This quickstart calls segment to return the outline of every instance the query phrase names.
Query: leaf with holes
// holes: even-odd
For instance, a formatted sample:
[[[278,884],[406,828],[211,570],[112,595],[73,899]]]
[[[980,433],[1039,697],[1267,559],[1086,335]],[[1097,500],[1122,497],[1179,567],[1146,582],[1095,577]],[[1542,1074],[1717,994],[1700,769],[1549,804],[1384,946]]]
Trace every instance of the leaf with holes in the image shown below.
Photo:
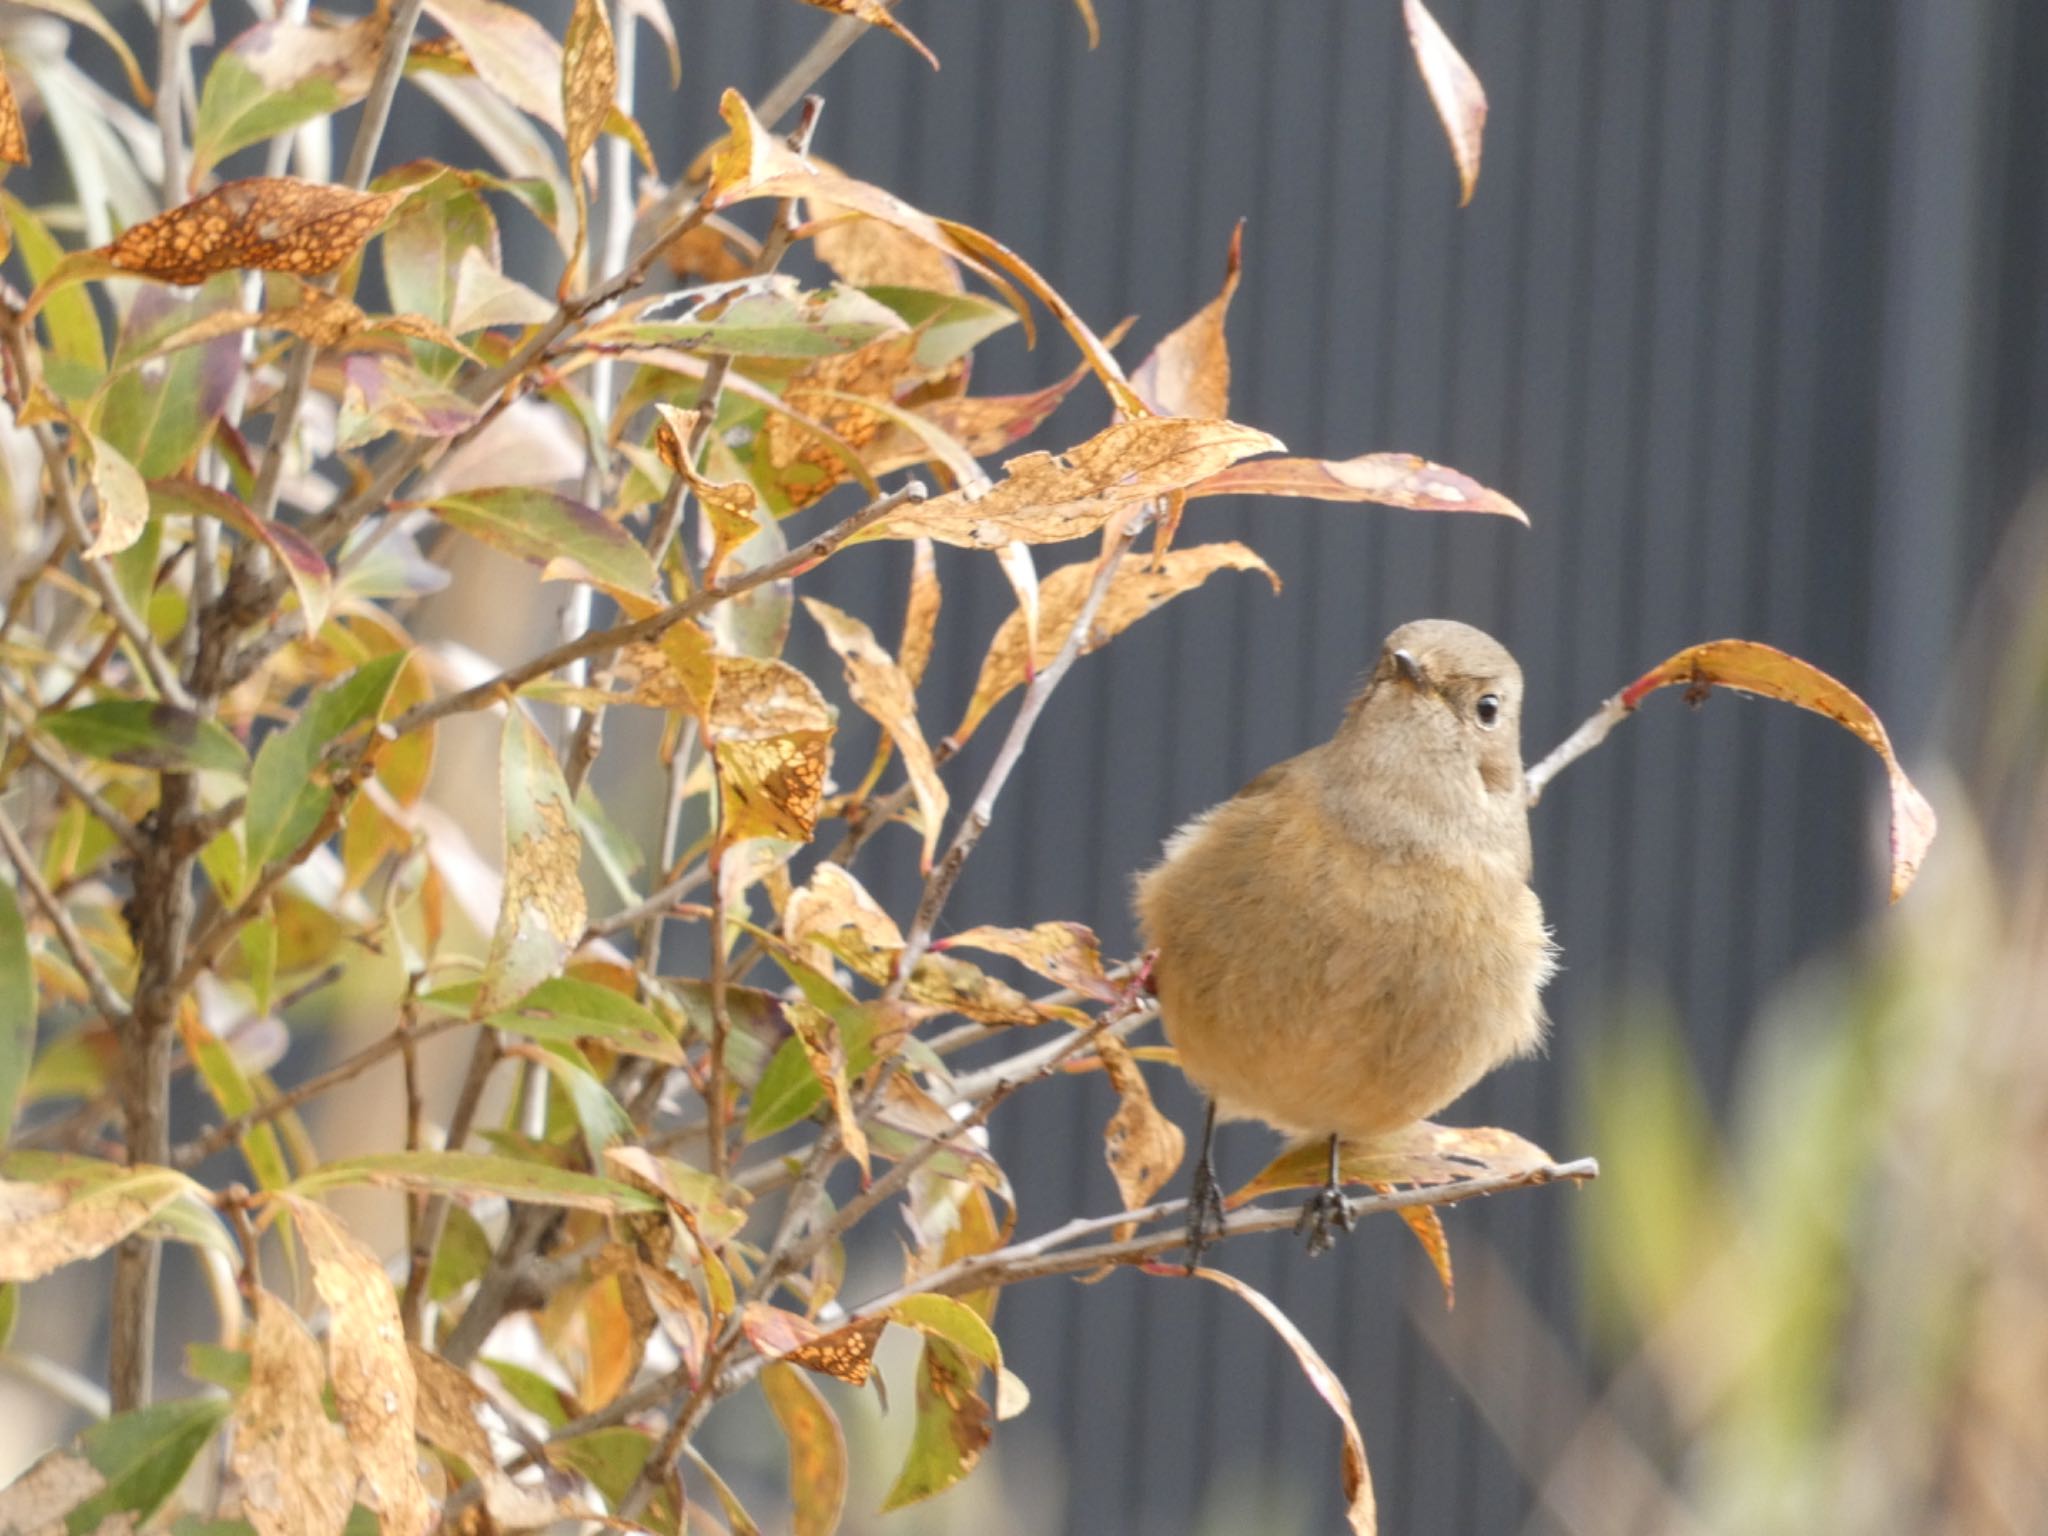
[[[1039,637],[1035,656],[1028,651],[1024,616],[1012,613],[993,637],[964,716],[949,738],[956,746],[967,739],[996,704],[1054,659],[1081,610],[1097,572],[1092,559],[1057,569],[1040,583]],[[1277,592],[1280,580],[1254,552],[1239,543],[1229,542],[1173,549],[1156,561],[1126,560],[1113,579],[1081,644],[1081,654],[1088,654],[1172,598],[1197,587],[1219,570],[1255,570],[1267,576]]]
[[[756,836],[781,837],[807,843],[812,836],[828,765],[835,718],[813,683],[795,668],[781,661],[722,656],[717,658],[717,680],[709,715],[709,731],[718,761],[721,807],[718,838],[727,845]]]

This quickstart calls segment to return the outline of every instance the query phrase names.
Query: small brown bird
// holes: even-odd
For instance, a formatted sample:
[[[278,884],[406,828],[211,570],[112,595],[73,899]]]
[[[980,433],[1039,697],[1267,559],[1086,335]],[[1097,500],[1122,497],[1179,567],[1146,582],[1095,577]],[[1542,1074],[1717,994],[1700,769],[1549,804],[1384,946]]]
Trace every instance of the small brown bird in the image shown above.
[[[1554,969],[1554,952],[1530,878],[1531,852],[1519,735],[1523,680],[1513,657],[1490,636],[1454,620],[1421,620],[1396,629],[1332,740],[1263,772],[1234,797],[1184,825],[1167,844],[1162,862],[1138,878],[1136,903],[1166,1032],[1188,1077],[1210,1100],[1189,1215],[1190,1265],[1222,1223],[1221,1192],[1209,1157],[1217,1118],[1257,1118],[1297,1140],[1329,1138],[1329,1182],[1303,1209],[1311,1254],[1328,1248],[1331,1225],[1352,1226],[1339,1175],[1340,1143],[1373,1138],[1435,1113],[1500,1063],[1538,1048],[1545,1026],[1537,994]]]

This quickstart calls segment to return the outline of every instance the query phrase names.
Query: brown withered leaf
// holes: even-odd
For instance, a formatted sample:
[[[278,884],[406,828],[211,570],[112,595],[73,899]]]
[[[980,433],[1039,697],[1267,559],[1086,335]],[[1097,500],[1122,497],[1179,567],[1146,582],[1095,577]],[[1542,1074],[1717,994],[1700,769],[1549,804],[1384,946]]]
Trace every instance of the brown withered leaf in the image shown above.
[[[968,738],[994,705],[1055,656],[1079,614],[1094,579],[1096,564],[1092,559],[1059,568],[1040,582],[1040,631],[1036,658],[1027,655],[1025,626],[1021,615],[1012,614],[994,635],[965,714],[949,738],[956,746]],[[1174,549],[1154,563],[1126,562],[1117,572],[1082,643],[1082,654],[1091,652],[1175,596],[1200,585],[1218,570],[1254,570],[1265,574],[1278,591],[1279,579],[1253,551],[1234,541]]]
[[[956,1013],[975,1022],[999,1025],[1033,1025],[1056,1018],[1078,1023],[1085,1020],[1075,1009],[1035,1003],[1015,988],[955,955],[933,953],[921,958],[907,985],[906,995],[914,1002]]]
[[[828,861],[818,864],[806,884],[791,891],[782,913],[783,935],[802,954],[826,949],[867,980],[882,982],[905,942],[896,921],[844,866]]]
[[[1178,1169],[1186,1148],[1182,1131],[1158,1111],[1140,1070],[1122,1041],[1105,1034],[1094,1047],[1119,1098],[1119,1106],[1104,1131],[1104,1155],[1127,1211],[1144,1207]],[[1136,1229],[1130,1223],[1116,1228],[1119,1242]]]
[[[934,546],[928,538],[913,541],[913,569],[897,660],[902,673],[914,689],[922,679],[932,653],[937,620],[942,607],[942,592],[937,571]]]
[[[551,1497],[544,1489],[520,1485],[499,1466],[484,1421],[491,1409],[488,1398],[467,1374],[432,1352],[413,1346],[409,1355],[417,1381],[416,1414],[418,1433],[426,1443],[461,1460],[481,1484],[485,1509],[500,1528],[531,1530],[573,1514],[571,1502]]]
[[[977,497],[959,490],[905,509],[860,538],[907,538],[925,535],[941,542],[972,548],[994,548],[1013,540],[1030,544],[1087,537],[1129,506],[1198,484],[1248,455],[1274,451],[1280,444],[1267,433],[1226,420],[1147,417],[1115,424],[1062,455],[1036,451],[1005,462],[1005,478]]]
[[[0,1491],[0,1530],[15,1536],[68,1536],[68,1516],[83,1503],[106,1493],[107,1478],[85,1458],[65,1450],[50,1450]],[[123,1536],[134,1529],[133,1517],[125,1513],[108,1516],[95,1531],[108,1531],[110,1536]]]
[[[1343,1438],[1341,1477],[1348,1525],[1355,1536],[1374,1536],[1378,1529],[1376,1507],[1364,1446],[1347,1391],[1340,1380],[1285,1312],[1264,1295],[1226,1272],[1198,1267],[1192,1274],[1229,1290],[1247,1302],[1279,1334],[1295,1356],[1315,1390],[1337,1414]],[[1184,1272],[1178,1265],[1147,1264],[1147,1272],[1165,1276],[1181,1276]]]
[[[769,1407],[781,1427],[789,1447],[789,1488],[792,1518],[792,1536],[831,1536],[838,1526],[847,1493],[849,1477],[848,1453],[842,1428],[817,1386],[802,1372],[784,1364],[771,1364],[761,1373],[760,1386]]]
[[[1006,956],[1066,988],[1101,1001],[1113,1001],[1119,996],[1117,988],[1105,975],[1098,941],[1092,931],[1078,922],[1048,920],[1028,929],[982,926],[948,936],[933,947],[946,950],[965,946]]]
[[[852,1323],[790,1350],[780,1358],[791,1364],[858,1386],[864,1385],[872,1372],[874,1351],[886,1327],[885,1319],[873,1318]]]
[[[847,461],[847,449],[860,458],[879,444],[894,423],[885,407],[903,389],[928,377],[914,362],[919,339],[915,332],[881,337],[847,353],[824,357],[806,365],[791,378],[780,399],[780,409],[769,412],[762,428],[762,445],[775,485],[796,511],[853,478],[856,467]],[[920,443],[912,461],[929,456]]]
[[[897,286],[943,293],[962,293],[965,286],[957,264],[937,247],[889,223],[822,200],[812,200],[808,212],[816,228],[810,239],[816,256],[844,282],[854,287]]]
[[[1304,497],[1341,502],[1369,502],[1411,510],[1492,513],[1528,524],[1528,517],[1514,502],[1453,469],[1408,454],[1374,453],[1340,461],[1288,458],[1267,459],[1233,465],[1185,488],[1189,499],[1228,494]]]
[[[195,285],[220,272],[270,271],[309,276],[323,275],[346,263],[375,233],[409,190],[371,193],[288,177],[256,177],[226,183],[196,199],[130,228],[98,253],[121,271],[179,285]]]
[[[1526,1176],[1537,1180],[1553,1162],[1547,1152],[1513,1132],[1494,1128],[1462,1128],[1421,1121],[1363,1144],[1345,1144],[1340,1155],[1340,1175],[1347,1184],[1435,1186],[1469,1179]],[[1321,1187],[1327,1178],[1327,1148],[1318,1141],[1288,1149],[1225,1201],[1230,1210],[1264,1194],[1291,1189]]]
[[[119,1165],[91,1158],[58,1158],[32,1182],[0,1179],[0,1282],[29,1282],[71,1263],[94,1257],[146,1224],[163,1206],[196,1187],[183,1175],[164,1167]]]
[[[1869,746],[1884,762],[1890,785],[1890,897],[1896,902],[1912,884],[1937,832],[1934,809],[1901,769],[1881,720],[1860,696],[1829,674],[1785,652],[1758,642],[1731,639],[1705,643],[1678,653],[1630,684],[1618,697],[1621,708],[1632,712],[1650,692],[1668,686],[1684,686],[1695,703],[1716,685],[1792,703],[1835,721]]]
[[[919,809],[923,835],[923,867],[929,870],[950,801],[919,723],[913,685],[863,622],[817,599],[806,597],[803,602],[842,661],[852,701],[879,723],[901,752]]]
[[[727,845],[745,838],[769,835],[807,843],[812,836],[828,766],[834,716],[813,683],[798,670],[779,660],[721,656],[717,660],[717,679],[708,726],[720,769],[721,815],[718,837]]]
[[[723,220],[712,217],[686,231],[663,248],[662,258],[676,275],[687,283],[714,284],[736,281],[752,273],[752,257],[739,242],[745,236]]]
[[[584,164],[614,106],[617,83],[617,57],[610,21],[603,0],[575,0],[562,47],[561,93],[569,178],[575,205],[576,225],[573,245],[565,263],[559,294],[565,297],[580,284],[582,258],[588,242],[589,206]]]
[[[392,1536],[421,1536],[432,1522],[432,1509],[418,1474],[414,1442],[417,1386],[392,1285],[380,1262],[322,1206],[308,1199],[285,1196],[312,1264],[315,1287],[329,1311],[328,1364],[336,1405],[361,1478],[360,1501],[381,1515],[381,1528]]]
[[[16,97],[4,69],[0,69],[0,161],[16,165],[28,165],[30,161],[26,130]]]
[[[758,495],[753,486],[744,481],[717,482],[701,474],[686,452],[700,413],[658,403],[660,422],[656,431],[656,446],[661,458],[671,471],[681,475],[705,512],[713,535],[713,547],[704,565],[703,578],[707,584],[715,581],[727,557],[759,533]]]
[[[255,1302],[256,1321],[250,1347],[250,1383],[237,1405],[231,1465],[242,1486],[243,1513],[261,1536],[339,1536],[355,1501],[356,1464],[344,1429],[328,1419],[322,1398],[327,1372],[317,1343],[287,1306],[269,1292],[258,1290]]]
[[[845,1047],[835,1018],[801,1000],[788,1002],[784,1014],[831,1108],[844,1150],[860,1168],[863,1184],[867,1180],[869,1164],[869,1143],[855,1105],[848,1072]]]
[[[1091,50],[1099,46],[1101,38],[1100,26],[1094,7],[1093,0],[1075,0],[1076,7],[1086,27]]]
[[[1162,415],[1219,418],[1228,416],[1231,373],[1226,333],[1227,313],[1241,276],[1243,220],[1234,227],[1227,254],[1225,277],[1219,294],[1181,326],[1169,333],[1131,375],[1131,384],[1154,410]]]
[[[830,12],[855,18],[873,27],[878,27],[895,35],[913,48],[936,70],[940,67],[938,59],[925,44],[891,13],[889,0],[805,0],[811,5]]]
[[[701,627],[685,621],[655,640],[636,642],[624,648],[606,673],[607,684],[624,684],[624,693],[610,697],[610,702],[622,701],[666,710],[686,712],[701,717],[709,705],[715,688],[716,658]]]
[[[1023,394],[1000,396],[952,396],[918,403],[916,411],[974,455],[995,455],[1010,448],[1041,426],[1090,372],[1085,362],[1064,378],[1043,389]],[[883,474],[923,461],[929,454],[922,444],[903,441],[880,450],[873,462],[874,473]]]
[[[1470,203],[1479,176],[1484,125],[1487,114],[1487,102],[1481,82],[1421,0],[1404,0],[1404,13],[1412,45],[1422,77],[1444,127],[1457,166],[1461,189],[1460,206]]]

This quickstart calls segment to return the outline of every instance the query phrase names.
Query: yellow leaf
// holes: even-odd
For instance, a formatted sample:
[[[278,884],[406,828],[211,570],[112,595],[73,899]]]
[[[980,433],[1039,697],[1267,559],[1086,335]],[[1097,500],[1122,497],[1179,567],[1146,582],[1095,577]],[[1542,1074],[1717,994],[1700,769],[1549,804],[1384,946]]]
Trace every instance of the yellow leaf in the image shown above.
[[[480,1012],[518,997],[555,972],[566,954],[581,938],[589,915],[580,876],[581,843],[567,786],[548,741],[518,705],[508,705],[500,759],[505,838],[503,899],[487,966],[486,984],[476,1000]]]
[[[1228,416],[1231,371],[1226,336],[1226,316],[1240,279],[1243,224],[1241,219],[1233,232],[1227,254],[1225,279],[1218,295],[1182,325],[1162,339],[1153,352],[1131,375],[1131,384],[1155,411],[1163,415],[1221,418]]]
[[[1487,101],[1480,81],[1421,0],[1404,0],[1404,15],[1419,68],[1445,130],[1459,172],[1462,205],[1470,203],[1479,174]]]
[[[258,1290],[255,1303],[256,1323],[250,1346],[250,1385],[237,1404],[231,1465],[241,1483],[243,1511],[260,1536],[334,1536],[344,1529],[355,1501],[356,1463],[344,1430],[328,1419],[322,1398],[327,1374],[318,1345],[290,1309],[269,1292]]]
[[[309,277],[330,272],[352,258],[409,192],[401,190],[375,194],[287,177],[256,177],[224,184],[202,196],[127,230],[96,254],[122,271],[179,285],[193,285],[219,273],[242,270],[286,272]]]
[[[783,837],[806,843],[812,835],[828,766],[834,716],[813,683],[794,667],[778,660],[722,656],[717,659],[716,685],[707,726],[719,762],[722,812],[718,836],[724,845],[755,836]]]
[[[962,293],[965,287],[956,263],[938,247],[887,222],[817,198],[809,206],[809,217],[817,227],[811,237],[814,254],[844,282],[854,287],[895,286],[944,293]]]
[[[1093,0],[1074,0],[1086,27],[1091,50],[1099,46],[1101,37],[1100,26],[1094,7]]]
[[[337,1409],[361,1479],[360,1501],[379,1514],[385,1536],[421,1536],[432,1522],[432,1510],[418,1474],[414,1441],[417,1385],[391,1283],[381,1263],[322,1206],[305,1198],[283,1196],[312,1263],[314,1286],[329,1311],[328,1364]]]
[[[1051,920],[1026,929],[982,926],[949,936],[934,947],[946,950],[962,947],[975,948],[1006,956],[1064,987],[1105,1002],[1118,998],[1118,988],[1105,976],[1097,937],[1081,923]]]
[[[936,625],[943,601],[932,540],[919,539],[913,542],[913,571],[897,658],[900,669],[913,688],[920,682],[931,657]]]
[[[465,1372],[427,1351],[414,1346],[408,1354],[417,1380],[416,1414],[418,1433],[424,1442],[461,1460],[480,1481],[485,1509],[500,1528],[529,1529],[544,1526],[573,1513],[570,1501],[549,1497],[543,1485],[531,1487],[518,1483],[499,1466],[484,1422],[491,1410],[487,1397]]]
[[[612,30],[603,0],[575,0],[562,48],[561,92],[569,177],[576,209],[576,234],[562,277],[562,291],[565,295],[580,283],[580,264],[588,239],[589,206],[584,163],[614,108],[617,86],[617,58]]]
[[[929,868],[950,802],[918,720],[915,695],[909,679],[861,621],[817,599],[804,598],[805,605],[842,661],[849,690],[855,703],[882,726],[902,754],[922,819],[924,868]]]
[[[1345,1144],[1340,1155],[1340,1177],[1348,1184],[1433,1186],[1473,1179],[1535,1175],[1553,1163],[1549,1153],[1513,1132],[1492,1128],[1459,1128],[1422,1120],[1365,1144]],[[1261,1195],[1287,1189],[1322,1187],[1327,1177],[1327,1146],[1319,1140],[1288,1149],[1225,1202],[1231,1210]]]
[[[688,448],[700,413],[657,403],[660,424],[656,432],[656,446],[661,458],[671,471],[681,475],[706,513],[713,534],[713,547],[704,564],[703,579],[706,584],[715,582],[727,557],[759,533],[757,491],[745,481],[718,482],[703,475],[689,457]],[[783,418],[770,416],[770,427]]]
[[[870,26],[880,28],[897,36],[914,49],[936,70],[940,67],[938,59],[925,44],[892,14],[889,0],[806,0],[810,4],[821,9],[855,18]]]
[[[1008,618],[993,637],[965,714],[949,739],[956,747],[966,740],[996,703],[1054,658],[1079,614],[1095,575],[1096,564],[1092,559],[1056,569],[1040,585],[1040,635],[1035,657],[1027,649],[1025,625],[1019,613]],[[1227,542],[1171,550],[1155,564],[1124,563],[1111,583],[1081,644],[1082,655],[1093,651],[1174,596],[1197,587],[1218,570],[1255,570],[1265,574],[1278,590],[1279,580],[1258,556],[1243,545]]]
[[[1833,720],[1865,742],[1884,762],[1890,785],[1891,900],[1897,901],[1913,882],[1937,832],[1936,813],[1898,763],[1885,728],[1871,707],[1846,685],[1812,665],[1766,644],[1733,639],[1704,643],[1676,654],[1629,685],[1618,697],[1622,708],[1633,711],[1650,692],[1671,685],[1685,685],[1688,698],[1698,702],[1715,685],[1789,702]]]
[[[789,1445],[789,1482],[794,1536],[829,1536],[837,1528],[845,1500],[848,1482],[848,1456],[842,1429],[817,1386],[802,1372],[786,1364],[770,1364],[760,1377],[763,1393]]]
[[[1060,456],[1040,451],[1013,458],[1004,465],[1005,478],[978,496],[960,490],[909,507],[879,524],[862,538],[907,538],[925,535],[941,542],[973,548],[994,548],[1012,540],[1028,543],[1056,542],[1093,534],[1124,509],[1197,484],[1246,456],[1274,451],[1282,446],[1266,432],[1225,420],[1148,417],[1115,424]]]
[[[827,861],[819,864],[806,884],[791,892],[781,916],[784,936],[796,951],[813,953],[821,945],[869,980],[881,980],[904,942],[900,929],[890,915],[844,866]]]
[[[1121,1041],[1105,1034],[1098,1042],[1095,1049],[1118,1095],[1120,1103],[1105,1130],[1105,1157],[1127,1211],[1145,1206],[1178,1169],[1186,1147],[1182,1131],[1158,1111],[1140,1070]],[[1128,1237],[1135,1227],[1126,1223],[1117,1229],[1118,1241]]]
[[[26,165],[30,163],[26,131],[15,95],[3,69],[0,69],[0,160],[14,165]]]
[[[81,434],[77,439],[87,450],[89,479],[97,498],[98,520],[92,543],[85,552],[87,559],[115,554],[131,546],[142,536],[148,522],[149,504],[147,485],[134,465],[110,444],[93,434]]]
[[[1526,515],[1514,502],[1456,470],[1408,454],[1376,453],[1341,461],[1288,458],[1265,459],[1231,466],[1186,488],[1189,499],[1228,494],[1304,497],[1339,502],[1371,502],[1410,510],[1490,513],[1529,523]]]
[[[0,1283],[32,1281],[73,1262],[93,1258],[137,1230],[179,1195],[198,1189],[187,1177],[167,1168],[113,1164],[85,1158],[60,1157],[37,1160],[33,1182],[0,1179]]]
[[[1444,1292],[1447,1311],[1455,1307],[1455,1287],[1454,1272],[1448,1237],[1437,1209],[1432,1206],[1409,1206],[1399,1208],[1397,1213],[1416,1236],[1439,1279]],[[1388,1186],[1378,1186],[1383,1194]]]

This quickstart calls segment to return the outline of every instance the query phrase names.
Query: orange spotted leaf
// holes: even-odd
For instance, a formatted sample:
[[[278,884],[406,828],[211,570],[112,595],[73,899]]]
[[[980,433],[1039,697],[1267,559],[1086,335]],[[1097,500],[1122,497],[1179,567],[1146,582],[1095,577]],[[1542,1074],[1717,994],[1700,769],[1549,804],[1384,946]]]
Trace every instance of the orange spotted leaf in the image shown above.
[[[135,226],[98,252],[119,271],[180,285],[194,285],[222,272],[270,271],[312,276],[328,273],[347,262],[373,236],[407,192],[370,193],[287,177],[256,177],[227,183],[196,199]]]

